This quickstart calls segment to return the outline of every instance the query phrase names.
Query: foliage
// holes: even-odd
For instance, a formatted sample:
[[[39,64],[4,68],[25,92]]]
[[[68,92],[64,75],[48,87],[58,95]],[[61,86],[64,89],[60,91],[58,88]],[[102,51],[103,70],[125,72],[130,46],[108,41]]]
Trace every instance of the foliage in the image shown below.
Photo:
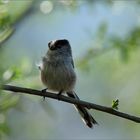
[[[111,105],[113,109],[114,109],[118,110],[119,100],[117,99],[112,101],[112,105]]]
[[[92,41],[93,42],[90,42],[87,50],[84,56],[78,61],[78,65],[81,69],[87,73],[92,69],[92,67],[91,63],[93,63],[94,59],[100,57],[100,56],[112,51],[119,52],[119,56],[121,64],[122,63],[128,63],[131,58],[131,53],[138,50],[139,49],[140,43],[139,37],[140,35],[140,28],[139,26],[135,27],[128,33],[123,37],[120,37],[113,34],[109,35],[108,32],[108,27],[107,23],[101,23],[94,37],[92,36],[91,35]],[[32,7],[34,6],[36,7],[35,3],[40,3],[40,1],[37,1],[33,3],[33,0],[25,1],[26,0],[20,1],[12,1],[12,0],[7,3],[4,3],[3,0],[0,0],[0,61],[0,84],[8,83],[10,82],[14,82],[18,79],[22,79],[25,78],[26,74],[24,71],[27,67],[24,70],[22,67],[18,68],[13,64],[12,66],[8,67],[3,64],[4,60],[5,61],[9,64],[8,59],[11,59],[4,55],[5,49],[3,43],[7,41],[7,39],[13,35],[16,28],[17,23],[29,14],[29,10],[33,10]],[[2,139],[3,135],[7,135],[11,132],[10,131],[7,121],[7,112],[12,108],[16,106],[19,101],[19,96],[15,95],[12,95],[4,94],[3,91],[0,91],[0,139]],[[98,2],[109,5],[109,6],[113,6],[113,5],[115,1],[113,0],[98,1],[94,0],[85,0],[81,1],[71,0],[67,1],[65,0],[59,1],[53,0],[49,2],[53,2],[55,9],[56,7],[60,8],[64,8],[68,7],[69,8],[73,11],[78,11],[79,4],[86,4],[90,6],[97,3]],[[112,104],[112,108],[116,109],[118,108],[119,100],[114,100]],[[136,0],[136,3],[140,4],[140,0]],[[46,107],[49,107],[48,103]],[[29,75],[28,79],[31,77]]]
[[[23,74],[20,69],[14,66],[10,68],[5,67],[3,61],[7,61],[7,59],[4,55],[4,48],[1,47],[3,42],[5,41],[13,34],[14,30],[14,24],[17,23],[18,19],[20,19],[23,15],[30,7],[32,3],[32,1],[21,1],[21,3],[16,2],[14,1],[10,1],[6,3],[3,2],[5,1],[0,1],[0,60],[4,60],[2,61],[0,61],[0,84],[2,84],[10,82],[20,77],[20,79],[22,74]],[[4,138],[2,137],[10,133],[10,130],[7,123],[7,114],[8,110],[16,106],[19,100],[19,96],[15,95],[3,94],[3,91],[0,91],[0,139]]]
[[[33,1],[32,0],[28,1],[19,1],[21,2],[15,1],[9,1],[5,2],[2,0],[0,0],[0,44],[6,40],[7,38],[11,36],[14,30],[14,24],[16,24],[21,17],[29,10]]]
[[[101,24],[101,25],[98,30],[97,35],[97,36],[94,43],[89,45],[89,46],[93,46],[86,52],[84,57],[78,61],[78,66],[82,68],[83,69],[87,70],[89,69],[89,65],[88,65],[91,60],[93,60],[94,57],[100,56],[100,55],[110,51],[114,49],[115,50],[119,51],[120,53],[121,58],[123,62],[127,62],[130,57],[132,51],[134,51],[138,48],[140,47],[140,42],[139,38],[140,34],[140,27],[135,27],[125,36],[123,38],[115,35],[112,35],[108,36],[107,31],[107,26],[105,24]],[[98,41],[98,45],[97,43]]]

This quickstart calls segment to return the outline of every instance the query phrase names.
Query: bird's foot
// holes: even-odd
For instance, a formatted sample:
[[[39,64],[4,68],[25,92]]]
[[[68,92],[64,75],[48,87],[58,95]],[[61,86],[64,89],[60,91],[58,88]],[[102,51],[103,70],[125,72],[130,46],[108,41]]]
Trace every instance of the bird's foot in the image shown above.
[[[48,88],[46,88],[42,90],[41,89],[42,93],[46,93],[46,92]],[[45,96],[43,96],[43,102],[45,100]]]
[[[58,94],[57,93],[58,99],[59,101],[60,99],[61,94],[62,96],[63,90],[60,90]]]

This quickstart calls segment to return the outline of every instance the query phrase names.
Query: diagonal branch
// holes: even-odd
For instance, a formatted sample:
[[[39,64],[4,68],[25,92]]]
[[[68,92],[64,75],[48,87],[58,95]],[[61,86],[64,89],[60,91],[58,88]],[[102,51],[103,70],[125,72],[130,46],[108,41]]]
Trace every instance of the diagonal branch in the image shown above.
[[[13,91],[10,93],[15,92],[19,92],[21,93],[34,95],[46,97],[51,98],[58,100],[62,100],[61,101],[73,104],[81,105],[89,109],[93,109],[103,112],[111,114],[117,116],[130,120],[135,122],[140,123],[140,117],[135,117],[137,116],[130,115],[126,113],[121,112],[113,109],[114,108],[99,105],[92,103],[91,103],[84,101],[75,99],[61,95],[58,98],[58,95],[54,93],[48,92],[45,93],[41,91],[33,89],[20,87],[9,85],[5,85],[1,86],[1,88],[2,90]]]

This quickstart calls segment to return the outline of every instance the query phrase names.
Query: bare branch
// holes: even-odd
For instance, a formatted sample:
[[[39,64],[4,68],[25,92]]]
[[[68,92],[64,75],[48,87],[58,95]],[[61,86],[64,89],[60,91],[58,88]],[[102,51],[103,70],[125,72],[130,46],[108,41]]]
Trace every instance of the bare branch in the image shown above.
[[[58,95],[54,93],[48,92],[45,93],[41,91],[33,89],[20,87],[8,85],[5,85],[1,86],[1,88],[2,90],[13,91],[10,93],[15,92],[19,92],[21,93],[34,95],[46,97],[51,98],[73,104],[81,105],[89,109],[93,109],[103,112],[111,114],[117,116],[130,120],[135,122],[140,123],[140,117],[138,117],[124,113],[113,109],[114,108],[98,105],[93,103],[85,102],[87,101],[78,100],[68,97],[61,95],[58,97]]]

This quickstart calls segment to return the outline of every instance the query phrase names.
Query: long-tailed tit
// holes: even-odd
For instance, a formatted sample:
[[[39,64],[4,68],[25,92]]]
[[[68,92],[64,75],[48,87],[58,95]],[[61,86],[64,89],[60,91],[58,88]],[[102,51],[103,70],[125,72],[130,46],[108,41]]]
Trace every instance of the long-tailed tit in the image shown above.
[[[40,67],[41,73],[41,79],[44,84],[48,89],[59,92],[59,94],[64,93],[66,93],[68,96],[79,100],[79,98],[73,90],[76,82],[76,74],[74,70],[74,63],[73,61],[71,47],[68,40],[64,39],[60,39],[62,40],[58,40],[50,41],[48,44],[49,49],[48,50],[46,54],[42,59],[42,66]],[[93,127],[93,124],[98,124],[87,110],[86,108],[79,105],[75,105],[76,109],[77,109],[86,125],[91,128]]]

